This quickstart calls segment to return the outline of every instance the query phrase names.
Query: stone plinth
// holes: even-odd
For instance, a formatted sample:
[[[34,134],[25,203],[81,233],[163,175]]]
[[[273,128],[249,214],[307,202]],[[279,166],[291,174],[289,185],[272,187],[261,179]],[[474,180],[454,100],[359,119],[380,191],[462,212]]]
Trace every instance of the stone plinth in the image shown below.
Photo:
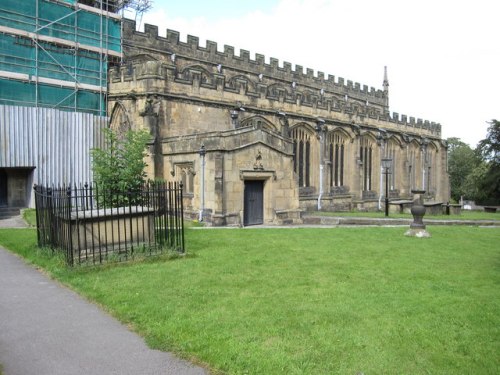
[[[143,244],[155,244],[154,227],[154,210],[147,207],[120,207],[118,208],[112,208],[72,212],[70,220],[63,221],[63,231],[71,236],[71,247],[74,253],[75,257],[79,257],[81,252],[99,248],[111,251],[122,248],[129,248],[133,246],[139,246]]]
[[[405,236],[408,236],[420,238],[426,238],[431,237],[429,232],[426,231],[426,227],[423,222],[423,218],[426,212],[426,207],[424,206],[423,199],[424,190],[412,190],[413,194],[417,195],[417,196],[411,209],[411,213],[414,219],[410,225],[410,229],[405,233]]]

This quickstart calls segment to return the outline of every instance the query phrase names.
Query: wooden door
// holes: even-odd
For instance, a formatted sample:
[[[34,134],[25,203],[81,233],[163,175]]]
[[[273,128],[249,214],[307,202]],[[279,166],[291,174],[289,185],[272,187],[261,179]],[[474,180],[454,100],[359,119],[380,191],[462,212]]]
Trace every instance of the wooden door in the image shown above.
[[[244,199],[244,225],[256,225],[263,224],[263,191],[264,181],[260,180],[245,180]]]

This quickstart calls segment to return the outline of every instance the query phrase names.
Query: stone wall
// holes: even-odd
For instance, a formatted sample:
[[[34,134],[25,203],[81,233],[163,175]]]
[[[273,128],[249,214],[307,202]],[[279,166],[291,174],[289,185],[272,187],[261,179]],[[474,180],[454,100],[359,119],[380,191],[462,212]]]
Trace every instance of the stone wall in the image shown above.
[[[222,225],[242,225],[245,180],[256,179],[264,180],[264,223],[297,220],[296,209],[314,209],[320,206],[323,210],[379,209],[384,187],[381,159],[388,156],[394,160],[390,184],[395,199],[409,197],[412,188],[423,186],[434,200],[446,201],[450,194],[446,168],[446,146],[441,139],[441,125],[388,111],[388,84],[381,91],[346,80],[314,72],[285,62],[282,68],[274,57],[267,64],[262,54],[251,60],[246,50],[235,56],[233,47],[225,46],[223,52],[218,51],[216,43],[208,42],[206,47],[200,46],[197,38],[189,36],[186,43],[180,41],[178,33],[168,30],[166,38],[158,36],[157,27],[145,25],[145,32],[135,31],[135,22],[124,20],[124,65],[110,71],[109,106],[112,126],[119,128],[148,128],[151,134],[149,174],[153,177],[169,180],[183,178],[188,183],[185,197],[186,209],[193,214],[203,209],[203,219]],[[204,178],[201,182],[201,158],[198,152],[203,144],[206,151]],[[205,202],[201,202],[203,186]]]

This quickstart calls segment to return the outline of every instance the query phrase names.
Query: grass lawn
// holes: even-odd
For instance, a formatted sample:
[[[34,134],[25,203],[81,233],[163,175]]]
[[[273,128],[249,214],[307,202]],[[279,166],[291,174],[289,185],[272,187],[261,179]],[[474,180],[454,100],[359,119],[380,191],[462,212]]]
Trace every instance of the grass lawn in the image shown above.
[[[35,249],[36,235],[34,229],[0,230],[0,243],[48,270],[52,275],[101,305],[145,337],[150,347],[172,351],[227,374],[429,374],[500,374],[500,228],[427,226],[432,239],[404,238],[405,228],[192,229],[186,230],[187,257],[170,261],[160,260],[98,268],[66,269],[60,259],[50,258],[45,251]]]
[[[460,215],[433,215],[425,214],[424,221],[427,219],[444,220],[494,220],[492,221],[500,220],[500,212],[494,213],[489,213],[482,211],[472,211],[462,210]],[[385,211],[363,212],[356,211],[348,212],[339,212],[317,211],[307,213],[311,215],[341,217],[358,217],[381,218],[385,218]],[[412,215],[410,214],[389,213],[389,218],[400,218],[413,219]]]
[[[22,212],[22,216],[25,221],[31,226],[36,226],[36,210],[34,209],[24,209]]]

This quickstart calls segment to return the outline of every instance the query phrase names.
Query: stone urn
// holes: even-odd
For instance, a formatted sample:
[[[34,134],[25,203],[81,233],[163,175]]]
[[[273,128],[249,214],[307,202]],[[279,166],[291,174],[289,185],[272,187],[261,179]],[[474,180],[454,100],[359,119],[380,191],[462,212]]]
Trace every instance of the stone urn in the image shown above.
[[[426,227],[423,222],[423,218],[425,214],[426,210],[425,206],[423,204],[423,195],[425,192],[425,190],[410,190],[414,195],[418,195],[418,197],[414,202],[411,208],[411,213],[413,217],[413,221],[410,225],[410,229],[405,233],[406,236],[423,237],[430,237],[430,234],[426,231]]]

